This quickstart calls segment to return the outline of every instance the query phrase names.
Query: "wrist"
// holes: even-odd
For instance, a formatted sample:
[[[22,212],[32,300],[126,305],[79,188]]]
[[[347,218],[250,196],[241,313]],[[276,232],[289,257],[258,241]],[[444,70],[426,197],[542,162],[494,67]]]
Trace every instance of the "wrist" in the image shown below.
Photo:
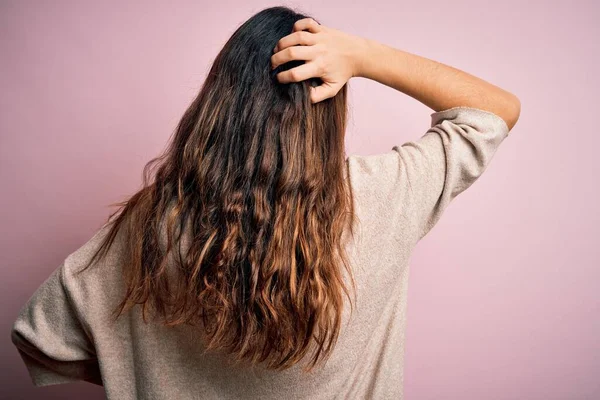
[[[362,77],[367,78],[368,72],[368,55],[373,44],[371,40],[367,38],[361,37],[357,37],[356,44],[355,44],[352,58],[353,60],[353,77]]]
[[[368,38],[360,37],[355,48],[354,59],[354,65],[355,77],[361,77],[369,79],[374,79],[374,71],[381,56],[382,44],[374,40]]]

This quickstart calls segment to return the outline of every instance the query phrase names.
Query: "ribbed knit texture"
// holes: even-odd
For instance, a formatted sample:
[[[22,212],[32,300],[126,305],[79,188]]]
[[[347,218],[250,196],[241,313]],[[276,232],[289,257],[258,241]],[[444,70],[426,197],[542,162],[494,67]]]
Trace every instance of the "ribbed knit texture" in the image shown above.
[[[164,399],[403,399],[404,338],[410,256],[417,242],[429,232],[455,197],[470,186],[486,169],[500,144],[509,134],[508,126],[500,117],[490,112],[469,107],[455,107],[431,114],[430,128],[419,138],[394,147],[388,152],[370,156],[349,155],[348,166],[358,220],[357,233],[348,250],[358,291],[358,301],[352,317],[345,308],[342,330],[333,354],[323,369],[304,376],[299,365],[282,372],[228,366],[221,354],[201,354],[201,346],[191,327],[164,328],[153,323],[143,324],[139,307],[113,323],[110,314],[125,293],[118,251],[111,251],[104,261],[76,278],[72,273],[88,260],[106,231],[104,226],[86,243],[66,258],[37,290],[21,310],[11,332],[11,338],[23,360],[34,385],[41,386],[83,380],[103,385],[109,400]]]

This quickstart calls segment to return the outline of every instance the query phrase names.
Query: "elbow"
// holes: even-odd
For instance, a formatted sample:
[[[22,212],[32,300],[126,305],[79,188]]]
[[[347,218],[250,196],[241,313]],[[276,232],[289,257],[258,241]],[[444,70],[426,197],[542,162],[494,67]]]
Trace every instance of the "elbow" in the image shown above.
[[[518,97],[511,94],[511,95],[505,106],[504,119],[510,131],[516,124],[520,116],[521,108],[521,103]]]

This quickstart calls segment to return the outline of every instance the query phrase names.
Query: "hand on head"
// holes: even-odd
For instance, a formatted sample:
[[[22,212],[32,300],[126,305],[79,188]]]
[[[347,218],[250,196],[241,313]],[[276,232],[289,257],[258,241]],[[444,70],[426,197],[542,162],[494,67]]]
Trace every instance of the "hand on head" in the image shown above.
[[[292,33],[280,39],[274,49],[274,53],[271,59],[272,69],[293,60],[305,60],[304,64],[277,74],[277,79],[280,83],[299,82],[310,78],[317,77],[323,81],[322,85],[315,87],[311,87],[311,100],[313,104],[336,95],[337,93],[351,77],[358,76],[357,65],[355,56],[361,37],[348,34],[339,30],[321,25],[311,18],[305,18],[297,21],[294,25]]]

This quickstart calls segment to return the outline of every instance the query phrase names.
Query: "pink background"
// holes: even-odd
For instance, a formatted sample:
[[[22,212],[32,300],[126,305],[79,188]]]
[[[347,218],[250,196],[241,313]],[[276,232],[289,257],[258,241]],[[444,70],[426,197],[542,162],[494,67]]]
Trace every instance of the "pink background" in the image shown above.
[[[515,2],[482,3],[477,1],[390,2],[306,1],[288,4],[310,13],[326,25],[371,38],[465,70],[515,93],[522,101],[522,116],[482,178],[450,206],[441,221],[417,248],[412,259],[406,346],[405,389],[406,399],[600,399],[600,280],[599,145],[599,3],[590,1]],[[280,3],[219,0],[216,4],[200,1],[151,3],[147,2],[3,1],[0,10],[0,81],[0,175],[2,184],[0,300],[2,304],[0,353],[1,398],[103,399],[103,389],[85,383],[33,389],[8,333],[20,307],[64,258],[90,238],[112,210],[106,206],[139,189],[142,166],[163,149],[180,116],[199,88],[213,58],[237,26],[260,9]],[[347,135],[347,153],[374,154],[420,136],[429,127],[431,110],[404,94],[364,78],[350,81],[352,113]]]

